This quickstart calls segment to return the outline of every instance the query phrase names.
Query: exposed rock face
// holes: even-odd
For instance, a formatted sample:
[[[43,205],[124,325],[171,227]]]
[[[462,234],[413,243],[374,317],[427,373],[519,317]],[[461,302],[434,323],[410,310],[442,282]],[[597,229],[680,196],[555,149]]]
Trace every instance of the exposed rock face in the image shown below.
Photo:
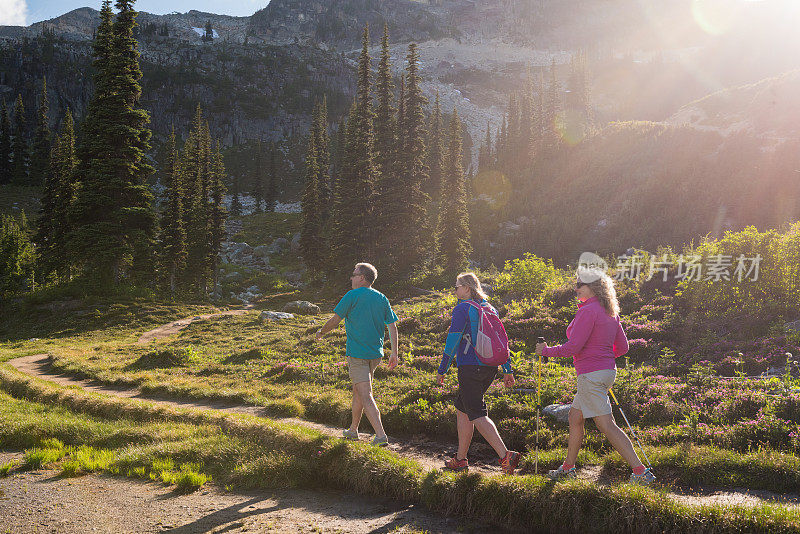
[[[542,409],[543,414],[554,418],[557,422],[568,423],[568,417],[571,405],[567,404],[562,405],[558,404],[551,404]]]

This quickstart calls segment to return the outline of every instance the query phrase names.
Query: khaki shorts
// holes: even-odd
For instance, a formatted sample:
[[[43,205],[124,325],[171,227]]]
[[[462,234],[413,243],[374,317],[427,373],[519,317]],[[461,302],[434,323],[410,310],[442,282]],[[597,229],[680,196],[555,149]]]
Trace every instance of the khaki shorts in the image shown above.
[[[367,359],[348,357],[348,363],[349,375],[354,385],[361,382],[372,382],[375,369],[380,365],[381,358]]]
[[[571,407],[581,410],[584,418],[590,418],[609,414],[613,413],[608,393],[616,378],[616,369],[605,369],[579,375],[577,378],[577,391]]]

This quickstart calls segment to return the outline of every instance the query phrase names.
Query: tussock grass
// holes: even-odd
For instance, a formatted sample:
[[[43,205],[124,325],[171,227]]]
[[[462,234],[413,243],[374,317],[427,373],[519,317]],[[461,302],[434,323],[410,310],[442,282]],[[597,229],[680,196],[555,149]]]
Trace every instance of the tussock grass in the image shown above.
[[[9,461],[4,463],[0,464],[0,477],[7,477],[12,468],[13,469],[15,465],[15,461]]]
[[[623,484],[618,487],[601,487],[579,480],[556,485],[540,476],[488,477],[472,474],[455,475],[435,471],[425,472],[420,465],[386,450],[327,437],[306,428],[245,416],[166,408],[139,401],[104,398],[77,390],[61,388],[0,368],[0,387],[36,401],[61,404],[88,415],[71,414],[63,416],[69,424],[81,419],[91,430],[88,436],[96,441],[110,438],[101,434],[108,430],[91,418],[114,418],[114,433],[139,425],[141,433],[151,435],[145,444],[123,449],[110,471],[131,476],[151,477],[155,471],[159,479],[189,489],[210,472],[218,482],[244,487],[318,487],[343,489],[405,501],[425,503],[429,508],[522,529],[555,532],[582,530],[589,532],[750,532],[779,533],[800,532],[800,521],[795,509],[779,505],[764,505],[756,508],[714,506],[692,507],[671,501],[662,491]],[[6,419],[47,418],[45,408],[32,402],[7,400],[22,407],[0,412]],[[63,426],[50,428],[56,438],[68,434]],[[170,427],[176,427],[170,440],[165,434]],[[4,431],[0,429],[0,445],[5,444]]]

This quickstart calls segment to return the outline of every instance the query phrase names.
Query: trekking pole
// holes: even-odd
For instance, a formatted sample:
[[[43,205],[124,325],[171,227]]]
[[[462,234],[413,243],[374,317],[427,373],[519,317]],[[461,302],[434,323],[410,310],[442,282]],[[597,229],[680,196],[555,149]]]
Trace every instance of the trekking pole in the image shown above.
[[[636,433],[629,422],[616,397],[613,390],[609,389],[609,393],[617,406],[625,421],[628,426],[631,433],[634,436],[647,463],[648,468],[652,468],[652,467],[640,441]]]
[[[540,404],[541,394],[541,374],[542,356],[540,352],[538,355],[537,375],[536,388],[536,429],[535,452],[535,474],[538,474],[539,439],[540,429],[540,414],[541,408]],[[544,337],[537,337],[537,343],[545,343]]]

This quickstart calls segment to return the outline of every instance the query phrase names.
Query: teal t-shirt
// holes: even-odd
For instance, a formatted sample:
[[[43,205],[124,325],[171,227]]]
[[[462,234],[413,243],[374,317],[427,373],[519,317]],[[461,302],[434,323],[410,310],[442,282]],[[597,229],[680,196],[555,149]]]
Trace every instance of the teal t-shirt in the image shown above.
[[[345,320],[346,336],[346,356],[363,359],[374,359],[383,357],[383,347],[385,335],[385,325],[394,323],[399,319],[393,311],[387,298],[377,290],[367,287],[362,287],[348,291],[334,309],[334,313]]]

